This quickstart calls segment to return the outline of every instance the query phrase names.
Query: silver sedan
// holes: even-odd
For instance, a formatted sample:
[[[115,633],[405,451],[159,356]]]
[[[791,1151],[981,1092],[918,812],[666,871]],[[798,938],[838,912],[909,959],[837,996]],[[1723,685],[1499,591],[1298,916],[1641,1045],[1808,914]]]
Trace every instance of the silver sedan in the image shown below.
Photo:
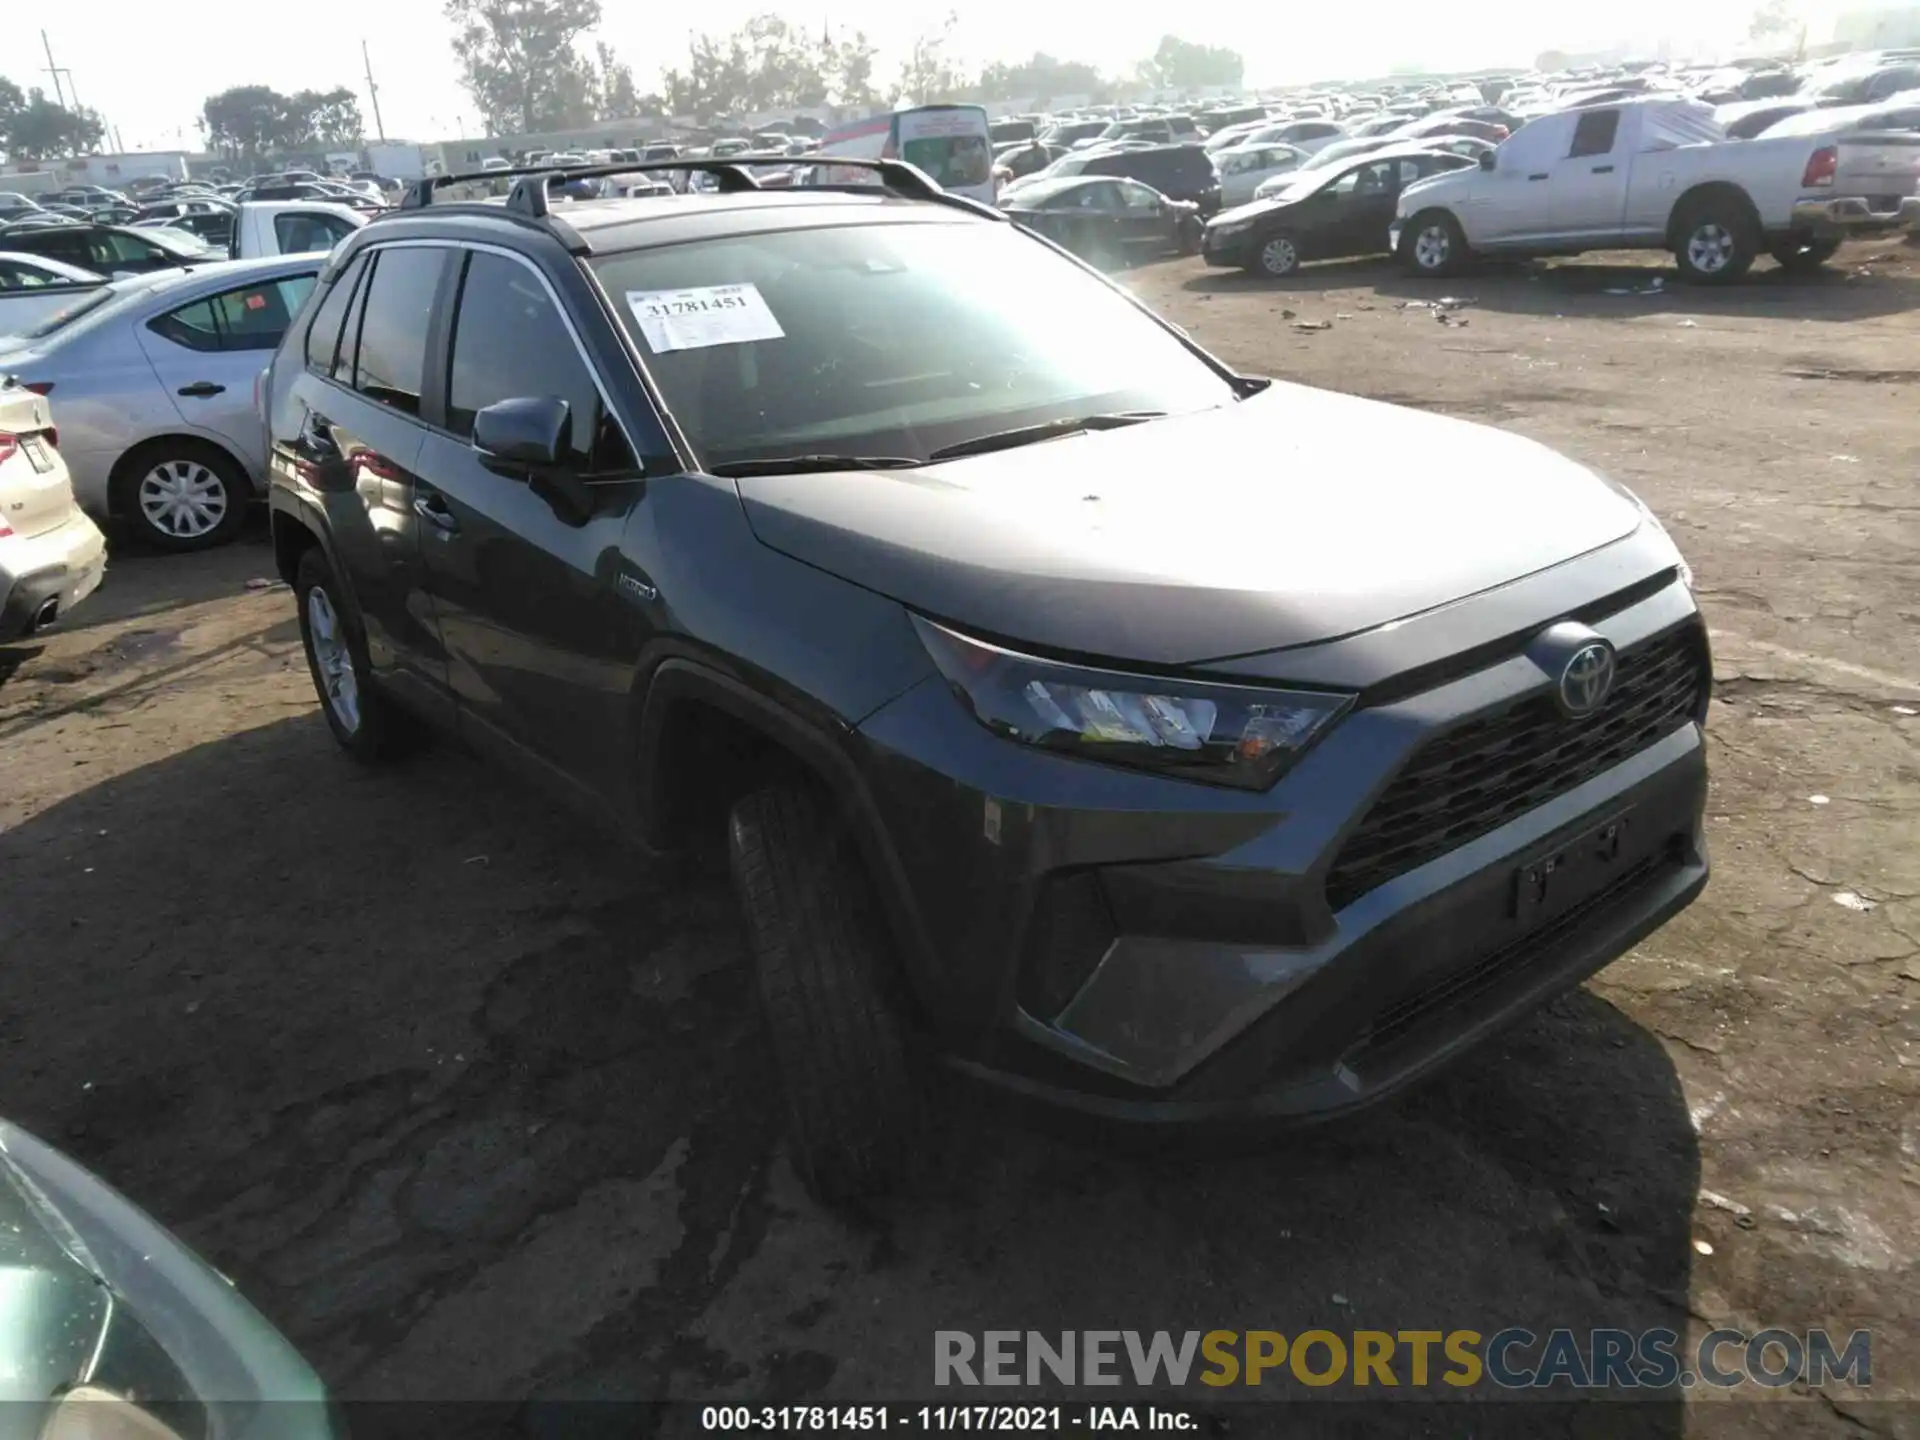
[[[83,508],[124,522],[134,537],[156,549],[184,552],[223,543],[238,533],[249,501],[264,491],[264,428],[255,407],[254,384],[311,290],[326,256],[318,253],[214,264],[162,278],[145,277],[102,286],[1,344],[0,372],[52,399],[75,494]]]

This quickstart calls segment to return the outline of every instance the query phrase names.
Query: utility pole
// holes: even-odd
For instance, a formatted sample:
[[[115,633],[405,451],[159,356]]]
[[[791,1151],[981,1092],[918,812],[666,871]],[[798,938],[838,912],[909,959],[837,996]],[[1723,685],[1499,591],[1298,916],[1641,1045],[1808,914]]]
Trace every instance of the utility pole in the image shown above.
[[[367,44],[363,38],[362,47],[366,78],[370,100],[373,108],[377,134],[380,141],[385,141],[384,127],[378,97],[378,89],[373,78]]]
[[[47,32],[43,29],[41,33],[46,57],[48,61],[47,72],[52,76],[56,89],[56,101],[63,108],[67,107],[66,95],[62,87],[61,76],[64,72],[55,62]]]

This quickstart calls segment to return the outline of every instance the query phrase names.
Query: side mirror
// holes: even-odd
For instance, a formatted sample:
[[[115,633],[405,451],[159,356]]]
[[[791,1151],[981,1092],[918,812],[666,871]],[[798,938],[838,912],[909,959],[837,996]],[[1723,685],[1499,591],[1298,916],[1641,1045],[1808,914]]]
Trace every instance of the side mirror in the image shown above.
[[[521,474],[557,468],[566,450],[571,417],[569,402],[553,396],[507,398],[481,409],[475,416],[472,445],[484,465],[501,473]]]
[[[1481,170],[1491,172],[1496,169],[1496,152],[1490,150],[1481,152],[1478,157],[1478,165]]]

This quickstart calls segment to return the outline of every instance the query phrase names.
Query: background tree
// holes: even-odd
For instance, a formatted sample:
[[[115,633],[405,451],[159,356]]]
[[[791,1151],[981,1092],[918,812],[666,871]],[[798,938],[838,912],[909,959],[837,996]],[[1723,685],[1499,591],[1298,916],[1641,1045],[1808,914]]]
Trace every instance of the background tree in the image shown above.
[[[1244,71],[1244,60],[1238,53],[1225,47],[1213,47],[1189,42],[1170,34],[1162,38],[1153,56],[1139,64],[1140,78],[1155,89],[1191,89],[1215,86],[1234,87],[1240,85]]]
[[[903,65],[893,96],[897,104],[924,104],[954,98],[969,89],[969,80],[964,70],[953,58],[949,49],[952,33],[958,17],[950,12],[939,27],[922,33],[915,41]]]
[[[355,93],[343,86],[325,92],[305,90],[288,97],[285,105],[287,121],[279,142],[287,149],[357,147],[365,132]]]
[[[17,105],[11,104],[11,97],[0,96],[0,119],[6,126],[0,137],[0,145],[13,159],[38,160],[96,152],[106,128],[96,113],[86,109],[70,109],[47,98],[41,88],[30,89]]]
[[[740,29],[719,39],[704,33],[691,39],[686,67],[667,70],[663,82],[664,99],[671,113],[710,118],[825,105],[840,78],[841,54],[835,46],[804,36],[779,14],[765,13],[751,17]],[[860,36],[870,74],[871,50]]]
[[[446,0],[444,14],[457,26],[453,47],[461,65],[462,81],[491,133],[524,133],[584,127],[593,122],[599,79],[590,63],[576,51],[574,41],[601,21],[600,0]]]
[[[878,105],[883,98],[873,84],[873,65],[877,51],[863,31],[855,31],[851,38],[827,44],[829,54],[825,66],[835,103],[846,106],[869,107]]]
[[[287,97],[265,85],[236,86],[204,100],[200,123],[210,146],[227,158],[254,161],[280,145],[289,121]]]
[[[18,115],[26,107],[26,98],[20,87],[4,77],[0,77],[0,150],[6,149],[13,124]]]
[[[1751,17],[1748,33],[1750,39],[1758,43],[1791,44],[1797,52],[1804,52],[1807,27],[1806,21],[1798,14],[1790,0],[1764,0]]]
[[[1095,67],[1082,62],[1064,62],[1044,53],[1036,52],[1028,61],[1012,64],[997,62],[984,67],[976,89],[982,100],[1035,99],[1043,103],[1056,97],[1101,94],[1107,85]]]
[[[639,115],[642,111],[631,68],[618,60],[612,48],[603,42],[595,42],[598,89],[598,118],[605,122]]]

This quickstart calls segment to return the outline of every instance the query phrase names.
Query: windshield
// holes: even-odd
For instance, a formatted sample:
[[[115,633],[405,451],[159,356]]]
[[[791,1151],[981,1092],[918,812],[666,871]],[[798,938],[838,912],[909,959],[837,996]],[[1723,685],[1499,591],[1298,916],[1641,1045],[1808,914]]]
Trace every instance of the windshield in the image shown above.
[[[197,258],[205,253],[204,243],[197,237],[175,230],[164,228],[148,228],[138,232],[144,237],[163,249],[179,256]]]
[[[8,337],[9,341],[39,341],[58,335],[62,343],[116,314],[136,298],[169,285],[180,276],[180,272],[167,272],[164,277],[142,276],[102,285],[78,297],[67,305],[43,317],[33,326]]]
[[[1311,196],[1344,172],[1339,166],[1302,171],[1288,178],[1284,188],[1278,188],[1269,195],[1270,199],[1288,203],[1293,203]]]
[[[1187,412],[1227,404],[1236,394],[1222,375],[1101,280],[1007,225],[893,223],[765,232],[615,255],[590,262],[676,418],[707,466],[804,454],[925,458],[935,450],[1017,426],[1100,412]]]
[[[908,139],[901,146],[902,158],[923,170],[944,188],[985,185],[990,182],[992,161],[989,141],[984,134],[926,136]]]

